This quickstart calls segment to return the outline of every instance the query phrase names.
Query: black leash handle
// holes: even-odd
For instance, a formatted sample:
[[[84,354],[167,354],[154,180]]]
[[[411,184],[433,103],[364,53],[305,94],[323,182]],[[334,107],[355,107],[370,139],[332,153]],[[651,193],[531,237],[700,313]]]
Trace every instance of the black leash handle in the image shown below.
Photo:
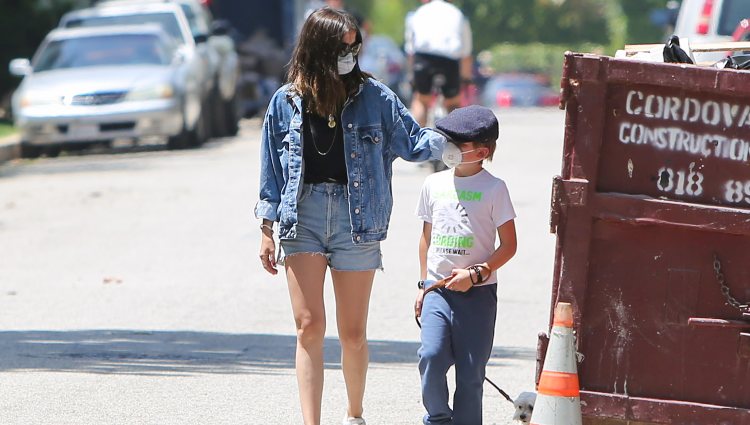
[[[447,283],[449,279],[446,278],[439,281],[434,284],[428,288],[425,289],[423,296],[423,302],[427,294],[438,289],[444,288]],[[491,380],[485,376],[484,380],[488,382],[492,386],[509,402],[514,405],[514,402],[509,395],[498,386]],[[415,319],[418,326],[421,330],[421,323],[418,315],[415,314]]]

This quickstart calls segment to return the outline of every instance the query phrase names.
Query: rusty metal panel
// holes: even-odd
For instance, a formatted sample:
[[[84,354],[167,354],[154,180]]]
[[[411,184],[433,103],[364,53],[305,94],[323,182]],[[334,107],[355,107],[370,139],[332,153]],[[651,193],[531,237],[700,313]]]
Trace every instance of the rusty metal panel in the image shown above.
[[[579,368],[585,423],[628,424],[750,425],[750,308],[745,306],[750,300],[750,143],[750,73],[676,65],[646,63],[589,55],[567,54],[563,72],[561,104],[566,108],[565,138],[562,174],[554,180],[550,225],[557,238],[552,300],[574,304],[578,351],[584,356]]]
[[[587,391],[581,391],[582,404],[593,414],[585,417],[583,423],[591,425],[640,425],[663,424],[687,425],[701,423],[710,423],[716,425],[750,425],[750,415],[747,410],[732,408],[727,408],[703,404],[633,397],[615,396],[610,394]],[[603,412],[613,412],[614,414],[607,413],[605,417]],[[708,420],[700,418],[704,416],[708,416]]]

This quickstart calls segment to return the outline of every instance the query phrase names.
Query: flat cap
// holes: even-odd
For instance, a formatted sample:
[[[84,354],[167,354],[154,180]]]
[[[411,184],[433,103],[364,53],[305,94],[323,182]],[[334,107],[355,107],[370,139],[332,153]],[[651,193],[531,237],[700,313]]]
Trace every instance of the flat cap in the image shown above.
[[[435,122],[435,127],[457,142],[486,142],[498,140],[499,132],[499,126],[498,121],[493,112],[489,108],[477,105],[472,105],[465,107],[456,109],[444,117]]]

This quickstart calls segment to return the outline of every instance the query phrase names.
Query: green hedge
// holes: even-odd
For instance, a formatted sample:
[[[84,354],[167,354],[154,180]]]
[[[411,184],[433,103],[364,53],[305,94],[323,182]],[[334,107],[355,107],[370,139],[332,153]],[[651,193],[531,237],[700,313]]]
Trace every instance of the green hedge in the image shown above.
[[[596,44],[562,45],[554,45],[538,43],[520,44],[503,43],[496,45],[479,55],[480,61],[493,69],[494,73],[521,72],[544,74],[550,77],[550,85],[555,88],[559,87],[565,51],[602,54],[611,54],[605,46]]]
[[[14,127],[10,124],[6,122],[2,121],[0,121],[0,138],[13,134],[16,131]]]

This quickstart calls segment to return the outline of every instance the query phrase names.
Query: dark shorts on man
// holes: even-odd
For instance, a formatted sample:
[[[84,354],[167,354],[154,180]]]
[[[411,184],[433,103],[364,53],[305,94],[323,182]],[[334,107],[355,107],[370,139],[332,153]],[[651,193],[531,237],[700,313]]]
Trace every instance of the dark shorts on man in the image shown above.
[[[445,79],[442,89],[443,94],[445,98],[451,98],[457,96],[460,91],[460,68],[458,60],[436,55],[420,53],[414,54],[414,63],[413,65],[415,90],[421,94],[432,94],[433,80],[436,75],[443,75]]]

